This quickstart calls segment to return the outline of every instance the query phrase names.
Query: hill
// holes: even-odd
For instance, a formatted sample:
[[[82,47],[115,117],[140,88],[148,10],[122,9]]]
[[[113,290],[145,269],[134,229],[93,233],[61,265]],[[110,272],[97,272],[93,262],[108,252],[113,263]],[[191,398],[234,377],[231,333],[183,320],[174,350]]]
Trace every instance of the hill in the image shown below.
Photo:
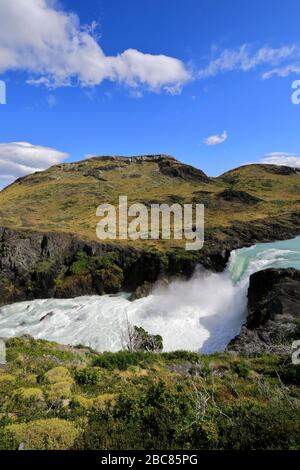
[[[97,157],[74,163],[63,164],[22,178],[0,192],[0,304],[31,298],[62,297],[116,292],[121,289],[133,290],[145,282],[152,282],[164,275],[191,275],[197,262],[217,271],[225,269],[231,250],[257,242],[291,238],[300,233],[300,172],[293,168],[268,165],[251,165],[240,167],[216,178],[210,178],[200,170],[184,164],[169,156],[156,155],[135,157]],[[127,195],[129,205],[136,202],[148,205],[152,203],[201,203],[205,205],[205,242],[203,250],[188,252],[184,250],[185,240],[151,240],[100,242],[96,237],[96,209],[99,204],[108,203],[117,206],[119,195]]]
[[[163,155],[134,157],[96,157],[76,163],[71,163],[54,166],[48,170],[21,178],[0,193],[0,226],[15,229],[28,229],[40,232],[59,232],[76,234],[80,238],[88,240],[96,240],[96,225],[99,220],[96,216],[96,209],[99,204],[107,203],[117,205],[119,195],[127,195],[129,204],[139,202],[148,205],[152,203],[204,203],[206,213],[205,220],[207,233],[228,228],[235,222],[261,221],[271,217],[289,216],[300,209],[300,172],[292,168],[267,165],[249,165],[230,171],[217,178],[209,178],[202,171],[182,163],[171,157]],[[183,246],[183,241],[162,241],[154,242],[150,240],[141,243],[160,249],[167,249],[171,246]]]

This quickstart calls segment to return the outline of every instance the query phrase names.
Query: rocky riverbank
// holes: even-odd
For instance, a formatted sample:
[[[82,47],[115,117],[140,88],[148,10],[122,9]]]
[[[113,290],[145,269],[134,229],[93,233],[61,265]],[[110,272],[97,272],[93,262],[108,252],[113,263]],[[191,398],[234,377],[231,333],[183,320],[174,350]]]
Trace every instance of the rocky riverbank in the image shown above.
[[[291,354],[291,347],[293,341],[300,338],[300,271],[295,269],[269,269],[257,272],[250,277],[250,283],[248,293],[248,312],[246,324],[242,329],[240,334],[229,343],[228,350],[237,352],[243,355],[249,356],[261,353],[271,353],[287,355]]]

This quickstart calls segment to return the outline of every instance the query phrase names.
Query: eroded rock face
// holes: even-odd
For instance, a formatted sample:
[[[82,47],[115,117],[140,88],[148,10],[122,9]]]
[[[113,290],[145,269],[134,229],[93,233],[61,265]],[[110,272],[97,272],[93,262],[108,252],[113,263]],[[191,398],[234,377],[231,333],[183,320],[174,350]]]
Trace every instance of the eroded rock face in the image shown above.
[[[258,272],[254,274],[250,277],[250,282],[248,296],[248,310],[247,327],[253,329],[264,324],[269,320],[275,320],[277,316],[289,315],[296,319],[300,314],[300,271],[292,268],[288,269],[269,269]]]
[[[205,182],[209,183],[210,179],[203,171],[193,167],[189,165],[183,164],[180,162],[168,159],[163,159],[158,161],[159,167],[160,172],[166,175],[183,179],[184,180],[196,182]]]
[[[41,234],[37,232],[15,231],[8,229],[0,228],[0,305],[38,298],[61,297],[61,298],[117,292],[124,288],[132,290],[145,282],[154,282],[159,276],[163,270],[161,257],[155,253],[149,253],[129,247],[123,247],[80,240],[70,234],[56,233]]]
[[[290,268],[288,269],[269,269],[258,272],[254,274],[250,277],[250,283],[248,293],[248,314],[246,324],[242,329],[240,334],[232,340],[227,349],[231,351],[235,351],[247,355],[252,355],[260,353],[265,353],[290,354],[293,340],[298,339],[300,335],[299,327],[297,321],[300,317],[300,271],[295,269]]]
[[[218,194],[217,197],[222,200],[232,202],[237,202],[243,204],[251,205],[258,204],[262,200],[246,192],[242,191],[238,191],[230,189],[227,190],[223,191]]]

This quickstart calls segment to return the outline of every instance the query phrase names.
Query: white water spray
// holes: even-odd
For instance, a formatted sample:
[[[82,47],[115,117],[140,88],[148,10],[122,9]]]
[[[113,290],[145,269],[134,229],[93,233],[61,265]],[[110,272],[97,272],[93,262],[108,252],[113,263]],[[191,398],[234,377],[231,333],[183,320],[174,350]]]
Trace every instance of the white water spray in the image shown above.
[[[19,303],[0,309],[0,337],[9,337],[29,334],[35,337],[56,341],[65,344],[83,344],[94,348],[99,351],[116,351],[121,349],[121,339],[128,320],[131,324],[141,326],[153,334],[162,334],[164,341],[164,349],[168,351],[181,349],[196,350],[206,353],[224,350],[229,341],[238,334],[246,316],[247,290],[250,276],[253,272],[270,267],[295,267],[300,269],[300,236],[294,240],[257,245],[232,252],[228,267],[224,273],[217,274],[198,268],[190,281],[175,280],[167,287],[155,290],[149,297],[130,302],[125,294],[114,296],[105,295],[63,300],[59,299],[40,300]]]

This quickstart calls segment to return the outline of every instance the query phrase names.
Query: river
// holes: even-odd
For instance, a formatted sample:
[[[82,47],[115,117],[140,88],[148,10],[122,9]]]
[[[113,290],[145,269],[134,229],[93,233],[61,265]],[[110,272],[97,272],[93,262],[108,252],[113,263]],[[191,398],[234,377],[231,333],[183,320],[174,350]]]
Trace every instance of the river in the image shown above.
[[[165,351],[184,349],[209,353],[217,351],[223,351],[230,340],[239,333],[240,329],[246,318],[247,294],[250,274],[260,270],[271,267],[281,268],[290,267],[300,268],[300,237],[291,240],[257,244],[251,247],[232,251],[226,270],[222,273],[212,273],[199,267],[189,281],[175,280],[166,287],[156,290],[148,297],[131,302],[128,294],[81,297],[73,299],[51,299],[17,303],[0,309],[0,337],[20,336],[26,334],[37,338],[50,340],[65,344],[80,344],[89,346],[99,351],[116,351],[121,349],[123,333],[128,323],[143,327],[152,334],[159,334],[163,336]]]

